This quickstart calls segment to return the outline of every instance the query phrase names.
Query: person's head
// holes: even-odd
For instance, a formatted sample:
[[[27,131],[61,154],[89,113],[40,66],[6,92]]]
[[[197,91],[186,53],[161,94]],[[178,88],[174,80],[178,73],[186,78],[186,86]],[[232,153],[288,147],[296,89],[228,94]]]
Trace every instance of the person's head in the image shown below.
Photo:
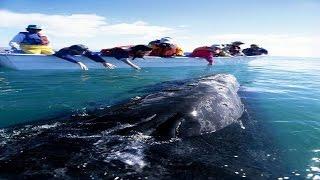
[[[258,45],[254,44],[252,44],[251,43],[250,48],[255,49],[255,48],[259,48]]]
[[[212,44],[214,45],[210,45],[212,46],[210,47],[214,49],[221,48],[221,45],[217,44]]]
[[[244,44],[244,43],[240,41],[239,41],[232,42],[232,45],[235,46],[239,46]]]
[[[27,25],[29,26],[25,29],[29,32],[32,33],[37,33],[41,31],[42,29],[40,26],[36,25]]]
[[[152,48],[148,46],[144,45],[137,45],[130,48],[130,50],[131,54],[133,54],[133,58],[142,58],[151,51],[152,51]]]
[[[160,42],[160,40],[156,39],[158,40],[156,40],[149,42],[148,46],[152,47],[156,47]]]
[[[220,45],[214,45],[216,44],[213,45],[210,47],[215,54],[219,54],[222,50],[220,47]]]
[[[164,37],[160,39],[160,43],[165,43],[172,44],[172,38],[170,37]]]
[[[175,45],[174,44],[166,43],[162,43],[158,44],[158,47],[163,48],[167,49],[165,48],[170,49],[175,47]]]
[[[89,50],[90,49],[86,46],[82,44],[76,44],[78,45],[73,45],[69,47],[72,51],[74,51],[79,54],[81,54]]]

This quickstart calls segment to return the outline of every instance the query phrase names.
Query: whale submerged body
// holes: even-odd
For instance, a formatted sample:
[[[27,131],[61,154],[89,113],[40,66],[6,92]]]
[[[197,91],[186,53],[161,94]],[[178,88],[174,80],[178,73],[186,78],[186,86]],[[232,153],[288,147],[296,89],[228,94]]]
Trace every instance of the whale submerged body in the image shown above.
[[[154,172],[152,159],[161,154],[167,152],[171,154],[177,153],[173,159],[178,156],[187,157],[186,153],[192,153],[191,149],[196,149],[202,147],[200,151],[212,153],[216,151],[206,149],[216,146],[199,146],[200,140],[194,141],[189,139],[201,137],[223,129],[232,124],[242,123],[239,119],[243,113],[243,105],[237,93],[239,85],[235,77],[227,74],[218,74],[199,79],[169,84],[160,90],[142,97],[135,98],[126,103],[113,106],[104,110],[100,110],[84,117],[76,117],[48,125],[29,125],[0,130],[0,177],[30,177],[47,178],[56,177],[60,178],[71,177],[103,177],[114,178],[118,175],[122,175],[128,178],[135,178],[142,176],[151,176]],[[177,139],[187,143],[181,148],[189,151],[182,154],[178,153],[177,147],[168,147],[172,139]],[[139,171],[131,167],[138,167]],[[161,171],[157,173],[162,177]],[[147,158],[151,162],[145,162]],[[146,157],[145,152],[150,154]],[[212,165],[217,164],[213,161]]]
[[[130,124],[130,127],[122,129],[116,132],[124,135],[139,132],[159,138],[183,138],[216,131],[236,122],[241,116],[243,112],[243,105],[237,93],[239,85],[235,77],[231,75],[223,74],[206,77],[194,82],[188,82],[178,86],[172,86],[161,91],[154,93],[120,106],[111,108],[109,112],[100,117],[94,119],[91,123],[98,123],[102,122],[100,128],[102,128],[104,122],[112,120],[117,122]]]

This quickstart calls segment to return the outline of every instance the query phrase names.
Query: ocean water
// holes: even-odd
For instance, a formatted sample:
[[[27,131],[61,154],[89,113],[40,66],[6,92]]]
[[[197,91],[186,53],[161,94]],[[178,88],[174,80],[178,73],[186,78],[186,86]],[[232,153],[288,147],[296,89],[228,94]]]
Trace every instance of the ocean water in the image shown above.
[[[243,101],[250,121],[258,122],[277,153],[266,155],[275,161],[277,157],[281,159],[283,170],[279,173],[269,170],[277,178],[305,179],[303,178],[316,179],[320,177],[320,59],[312,58],[264,57],[244,64],[207,67],[147,68],[140,71],[119,69],[82,72],[78,71],[14,71],[0,70],[0,128],[17,125],[22,123],[43,122],[68,115],[85,115],[89,112],[96,109],[103,109],[135,97],[145,95],[152,91],[160,82],[188,79],[218,73],[226,73],[233,74],[238,80],[241,86],[239,94]],[[138,155],[134,160],[143,167],[144,162]],[[234,174],[246,177],[242,172],[229,168]],[[126,159],[127,154],[122,154],[121,158]],[[128,165],[133,164],[129,160]],[[226,164],[225,169],[229,169]]]

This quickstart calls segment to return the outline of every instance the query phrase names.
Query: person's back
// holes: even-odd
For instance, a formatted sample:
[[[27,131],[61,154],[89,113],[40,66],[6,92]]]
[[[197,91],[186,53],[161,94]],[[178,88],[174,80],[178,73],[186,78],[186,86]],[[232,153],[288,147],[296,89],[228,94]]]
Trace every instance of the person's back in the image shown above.
[[[144,45],[136,45],[134,46],[126,46],[126,48],[120,47],[116,47],[108,49],[102,49],[100,52],[102,56],[114,57],[115,58],[119,60],[121,59],[128,58],[134,58],[132,59],[139,58],[143,58],[144,54],[145,55],[153,49],[149,47]]]
[[[88,70],[87,66],[81,62],[82,61],[77,60],[76,56],[79,55],[89,58],[89,59],[101,64],[105,67],[111,69],[115,68],[115,66],[111,64],[106,62],[100,55],[101,54],[90,51],[88,47],[82,44],[78,44],[76,45],[71,45],[73,46],[63,48],[56,52],[54,55],[55,56],[73,63],[80,65],[81,69],[86,70]]]
[[[124,49],[120,47],[115,47],[113,48],[107,49],[103,49],[99,52],[104,56],[111,57],[113,57],[119,60],[120,59],[125,58],[129,58],[130,56],[129,51]]]
[[[266,49],[260,48],[256,49],[248,48],[246,49],[244,49],[243,52],[246,56],[257,56],[259,55],[268,54],[268,51]]]
[[[66,54],[74,56],[77,55],[82,55],[86,52],[90,52],[87,47],[81,44],[77,45],[73,45],[69,47],[65,47],[56,52],[55,54]]]
[[[130,59],[134,60],[136,58],[143,58],[146,54],[152,50],[153,49],[149,47],[144,45],[136,45],[129,48],[123,49],[125,48],[118,47],[107,49],[103,49],[100,51],[101,55],[111,57],[113,57],[124,62],[125,63],[136,69],[140,69],[140,67],[131,62]]]
[[[193,50],[193,51],[190,55],[190,57],[198,57],[206,59],[209,63],[210,64],[214,63],[213,62],[214,53],[212,48],[207,46],[202,46],[204,47],[199,47]]]
[[[45,54],[49,55],[54,53],[54,52],[50,46],[49,48],[49,43],[50,43],[47,37],[40,33],[42,29],[36,25],[30,25],[26,28],[27,32],[21,32],[16,35],[9,43],[9,44],[12,48],[12,49],[16,51],[20,49],[25,53],[32,54]]]
[[[251,48],[247,48],[242,51],[246,56],[256,56],[266,54],[268,54],[268,51],[266,49],[258,47],[257,45],[253,44],[249,47]]]

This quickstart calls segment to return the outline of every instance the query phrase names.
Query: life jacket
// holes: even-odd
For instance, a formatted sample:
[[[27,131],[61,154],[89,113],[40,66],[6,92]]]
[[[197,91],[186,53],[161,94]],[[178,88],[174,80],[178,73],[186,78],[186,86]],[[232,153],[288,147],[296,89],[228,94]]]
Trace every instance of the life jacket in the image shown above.
[[[38,33],[34,33],[32,34],[28,32],[20,32],[20,33],[25,35],[25,37],[21,43],[21,44],[28,45],[48,45],[49,43],[48,38],[45,36]]]
[[[153,48],[150,54],[148,55],[152,56],[167,57],[171,57],[177,55],[177,46],[172,44],[165,43],[162,43],[158,44],[153,44]]]

